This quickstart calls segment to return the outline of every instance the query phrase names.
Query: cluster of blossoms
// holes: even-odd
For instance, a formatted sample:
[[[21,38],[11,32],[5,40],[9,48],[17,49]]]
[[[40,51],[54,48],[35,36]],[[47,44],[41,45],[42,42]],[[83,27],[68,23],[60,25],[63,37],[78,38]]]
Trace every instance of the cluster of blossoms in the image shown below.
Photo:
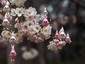
[[[34,59],[37,55],[38,56],[39,53],[36,49],[32,48],[28,51],[26,46],[22,46],[21,49],[23,53],[22,56],[23,59],[28,60]]]
[[[65,43],[71,43],[71,40],[69,34],[66,35],[64,31],[63,26],[58,33],[58,29],[56,32],[55,37],[53,40],[54,41],[51,41],[47,47],[49,47],[47,48],[53,51],[57,51],[59,49],[63,49],[61,48],[67,44]]]
[[[47,15],[48,13],[46,9],[47,8],[45,8],[43,13],[44,17],[45,18],[41,19],[41,15],[37,13],[36,9],[32,7],[29,7],[28,9],[21,7],[14,8],[10,8],[10,4],[9,1],[5,0],[2,1],[2,0],[1,1],[1,2],[4,6],[3,11],[5,16],[4,16],[2,24],[4,28],[4,29],[1,34],[1,38],[5,41],[7,41],[11,43],[11,47],[12,49],[10,53],[10,54],[12,61],[14,61],[14,57],[16,56],[15,48],[14,50],[15,43],[19,43],[23,41],[23,36],[27,37],[27,40],[29,40],[33,42],[38,43],[43,42],[51,37],[52,31],[52,27],[49,22],[48,19]],[[59,31],[59,34],[57,30],[56,32],[55,39],[53,39],[53,42],[52,40],[48,46],[48,49],[53,50],[61,49],[64,45],[65,47],[66,42],[71,42],[69,35],[69,34],[66,35],[63,28]],[[27,52],[23,53],[23,58],[27,60],[30,59],[31,59],[37,56],[38,55],[38,51],[37,53],[34,49],[29,52],[25,51]],[[16,5],[19,3],[17,2],[15,2],[15,0],[10,0],[11,4],[12,2]],[[16,0],[19,1],[21,2],[19,2],[21,4],[22,2],[20,0]]]
[[[52,27],[51,26],[49,23],[48,19],[47,18],[47,12],[45,7],[44,14],[44,19],[41,21],[39,13],[38,15],[37,12],[35,8],[31,7],[27,9],[26,10],[22,8],[11,9],[11,12],[6,12],[5,16],[3,20],[2,25],[8,27],[12,26],[11,22],[12,24],[12,19],[15,18],[14,24],[14,28],[18,30],[17,31],[16,33],[6,30],[2,31],[2,34],[1,35],[9,40],[11,39],[8,39],[12,37],[10,36],[14,36],[15,38],[14,37],[15,41],[16,42],[21,41],[23,41],[18,39],[23,39],[19,37],[27,36],[27,39],[37,43],[40,42],[42,42],[47,39],[50,38],[51,32]]]
[[[28,51],[24,51],[22,55],[23,59],[28,60],[35,58],[37,56],[38,56],[39,53],[38,52],[36,49],[31,49]]]
[[[26,0],[9,0],[9,2],[13,5],[20,6],[24,6],[24,2],[25,4]],[[0,1],[4,6],[6,4],[7,0],[0,0]]]
[[[47,40],[48,38],[50,38],[50,35],[51,35],[51,29],[52,29],[51,25],[49,23],[48,19],[47,19],[47,13],[49,13],[47,12],[46,8],[44,9],[44,13],[43,14],[44,14],[44,17],[42,21],[41,18],[40,14],[37,14],[37,12],[36,9],[32,7],[29,7],[28,9],[26,9],[22,7],[20,8],[21,7],[15,9],[15,8],[10,8],[10,4],[9,1],[7,1],[3,4],[4,5],[3,11],[2,12],[4,12],[4,14],[5,15],[3,19],[2,25],[3,25],[4,30],[2,31],[2,33],[1,33],[1,37],[3,39],[4,43],[6,41],[6,42],[10,42],[11,43],[11,52],[10,51],[11,61],[14,61],[14,58],[16,56],[16,53],[14,47],[15,47],[15,43],[18,43],[23,41],[23,36],[27,37],[28,40],[35,42],[35,43],[44,42],[44,40]],[[29,54],[31,54],[31,58],[33,58],[36,57],[36,55],[38,54],[37,51],[35,55],[34,50],[31,51],[31,53],[29,52]],[[23,54],[23,57],[25,57],[26,54],[28,53],[26,52],[25,54]],[[34,56],[31,53],[34,53]],[[3,3],[3,1],[2,2]],[[13,20],[15,20],[13,21]],[[29,56],[30,56],[30,55]],[[29,59],[29,58],[28,58]]]
[[[27,0],[9,0],[10,2],[11,3],[17,6],[23,6],[26,1]]]

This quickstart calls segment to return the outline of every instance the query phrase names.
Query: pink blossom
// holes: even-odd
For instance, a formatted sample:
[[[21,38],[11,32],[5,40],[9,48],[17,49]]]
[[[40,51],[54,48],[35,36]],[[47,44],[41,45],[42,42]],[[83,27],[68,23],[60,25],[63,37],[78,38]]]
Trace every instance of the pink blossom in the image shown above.
[[[57,46],[62,46],[62,47],[66,45],[66,42],[64,41],[59,41],[59,43],[57,43]]]
[[[27,35],[28,34],[28,30],[24,29],[21,30],[21,31],[23,35]]]
[[[55,38],[58,39],[59,33],[58,35],[58,30],[56,30]]]
[[[43,42],[45,40],[43,38],[39,37],[38,38],[39,42]]]
[[[59,42],[59,40],[57,39],[52,40],[56,43],[56,46]]]
[[[25,20],[28,21],[28,16],[25,16]]]
[[[7,20],[12,20],[12,17],[9,13],[8,11],[5,15],[5,18],[9,19]]]
[[[4,0],[0,0],[1,4],[4,5],[6,4],[6,1]]]
[[[33,35],[33,38],[36,39],[38,38],[37,35]]]

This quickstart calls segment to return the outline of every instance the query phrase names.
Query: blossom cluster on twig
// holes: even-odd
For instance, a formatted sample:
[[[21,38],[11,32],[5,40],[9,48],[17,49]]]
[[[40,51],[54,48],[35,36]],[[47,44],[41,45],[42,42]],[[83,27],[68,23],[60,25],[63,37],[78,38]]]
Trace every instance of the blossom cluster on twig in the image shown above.
[[[10,2],[6,0],[2,0],[4,1],[1,0],[1,2],[4,7],[3,6],[2,14],[4,15],[2,25],[4,28],[1,34],[1,38],[3,41],[7,41],[11,43],[11,47],[12,49],[10,53],[10,55],[12,59],[13,62],[14,60],[15,55],[16,57],[16,53],[14,48],[15,44],[13,43],[17,43],[17,44],[23,41],[23,36],[27,37],[27,40],[29,40],[35,43],[38,43],[43,42],[51,37],[52,33],[52,26],[51,26],[49,21],[48,19],[48,15],[47,15],[48,13],[46,9],[47,8],[45,8],[43,13],[44,17],[45,18],[41,19],[41,15],[39,14],[38,13],[35,8],[31,7],[27,8],[27,9],[24,7],[22,7],[12,8],[10,4],[12,4],[10,3],[14,4],[18,6],[21,2],[22,4],[21,0],[20,0],[19,4],[16,3],[19,3],[14,1],[16,0],[11,0]],[[62,47],[66,45],[66,43],[70,43],[71,41],[69,34],[66,35],[64,31],[63,26],[59,32],[58,31],[57,29],[56,32],[56,33],[54,37],[56,37],[52,40],[54,41],[51,41],[47,47],[49,47],[47,48],[53,51],[55,51],[62,48]],[[25,56],[28,55],[27,53],[29,53],[29,57],[30,55],[32,56],[30,52],[25,52],[23,55],[23,58],[28,59],[30,58],[28,57]],[[35,51],[35,55],[31,58],[35,58],[33,57],[37,56],[38,53]],[[31,50],[32,53],[34,50]],[[25,3],[25,0],[24,1]]]

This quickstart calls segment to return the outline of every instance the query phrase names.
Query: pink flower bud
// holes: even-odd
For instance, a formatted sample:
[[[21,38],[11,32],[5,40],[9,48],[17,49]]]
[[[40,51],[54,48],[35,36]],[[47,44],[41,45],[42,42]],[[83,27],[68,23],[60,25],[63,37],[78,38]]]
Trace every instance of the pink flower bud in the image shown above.
[[[8,11],[5,15],[5,19],[6,18],[9,20],[11,20],[12,17],[10,15]]]
[[[15,22],[19,22],[19,19],[17,18],[16,17]]]
[[[28,21],[28,16],[25,16],[25,20]]]
[[[16,46],[13,44],[11,44],[11,50],[10,54],[11,58],[11,61],[14,62],[15,60],[16,53],[14,47]]]
[[[42,20],[42,24],[43,26],[47,26],[49,23],[49,22],[47,18],[44,18],[43,22]]]
[[[58,30],[56,30],[55,38],[58,39],[59,33],[58,35]]]

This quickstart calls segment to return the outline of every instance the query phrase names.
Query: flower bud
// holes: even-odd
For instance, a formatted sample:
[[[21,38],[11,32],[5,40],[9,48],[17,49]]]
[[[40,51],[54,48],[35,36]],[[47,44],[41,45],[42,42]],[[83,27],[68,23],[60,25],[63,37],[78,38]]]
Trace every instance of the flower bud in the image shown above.
[[[13,44],[11,44],[11,50],[10,54],[11,58],[11,61],[14,62],[15,60],[16,53],[14,47],[16,46]]]
[[[7,20],[6,17],[3,21],[2,25],[4,26],[8,26],[9,24],[8,18]]]
[[[71,43],[71,38],[70,40],[69,34],[67,34],[66,39],[67,42]]]
[[[65,39],[66,36],[64,31],[63,27],[62,27],[59,32],[59,38],[61,39]]]
[[[12,32],[12,36],[10,38],[10,42],[14,43],[15,41],[16,43],[16,38],[14,32]]]
[[[59,33],[58,35],[58,30],[56,30],[55,38],[58,39]]]
[[[7,5],[5,5],[4,10],[5,11],[9,11],[10,9],[11,8]]]
[[[49,22],[47,18],[44,18],[43,22],[42,20],[42,24],[43,26],[47,26],[49,23]]]
[[[19,19],[17,18],[16,17],[15,22],[19,22]]]
[[[44,14],[47,15],[48,13],[46,8],[44,8]]]

